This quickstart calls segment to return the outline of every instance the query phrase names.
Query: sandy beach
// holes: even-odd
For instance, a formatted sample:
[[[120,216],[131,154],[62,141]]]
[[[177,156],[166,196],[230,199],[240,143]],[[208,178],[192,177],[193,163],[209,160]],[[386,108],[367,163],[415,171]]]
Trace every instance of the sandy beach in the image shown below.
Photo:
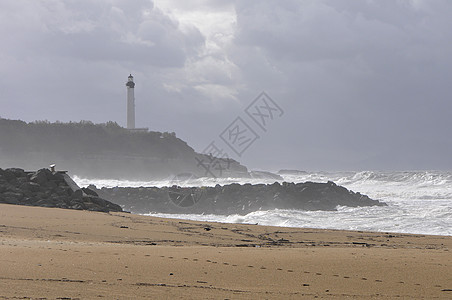
[[[250,299],[349,298],[361,299],[374,298],[403,298],[452,299],[452,237],[386,233],[289,228],[234,224],[212,223],[157,218],[123,213],[105,213],[7,205],[0,205],[0,299]]]

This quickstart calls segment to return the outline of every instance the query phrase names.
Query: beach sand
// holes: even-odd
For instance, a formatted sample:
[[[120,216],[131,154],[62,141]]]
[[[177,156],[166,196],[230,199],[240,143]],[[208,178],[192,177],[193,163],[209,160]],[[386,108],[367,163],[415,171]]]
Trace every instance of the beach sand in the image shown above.
[[[349,298],[361,299],[376,298],[401,298],[452,299],[452,237],[352,231],[327,230],[200,222],[158,218],[121,213],[103,213],[47,208],[0,205],[0,299],[235,299],[252,299]]]

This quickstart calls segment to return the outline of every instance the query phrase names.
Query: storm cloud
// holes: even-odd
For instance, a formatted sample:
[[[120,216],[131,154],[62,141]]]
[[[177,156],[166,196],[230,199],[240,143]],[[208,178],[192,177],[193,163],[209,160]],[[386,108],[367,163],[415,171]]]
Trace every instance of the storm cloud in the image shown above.
[[[95,1],[5,0],[0,2],[0,32],[3,40],[0,49],[0,117],[12,119],[62,121],[91,120],[95,122],[115,121],[125,126],[125,82],[130,72],[136,77],[137,125],[160,131],[174,131],[198,151],[202,151],[210,142],[215,141],[232,157],[253,168],[276,170],[282,168],[317,170],[376,170],[451,169],[452,86],[449,82],[452,74],[452,2],[445,0],[397,0],[362,1],[342,0],[184,1],[149,1],[101,0]],[[238,115],[254,129],[260,137],[240,158],[218,137]],[[243,111],[263,90],[285,111],[263,131]]]

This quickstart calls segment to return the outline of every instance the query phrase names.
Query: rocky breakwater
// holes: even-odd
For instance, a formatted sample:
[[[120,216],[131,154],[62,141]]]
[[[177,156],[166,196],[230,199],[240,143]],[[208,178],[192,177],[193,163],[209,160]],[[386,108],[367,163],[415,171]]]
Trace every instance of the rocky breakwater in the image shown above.
[[[63,172],[52,172],[48,169],[42,169],[36,172],[26,172],[22,169],[12,168],[14,169],[0,169],[0,203],[32,206],[51,207],[105,212],[114,211],[122,211],[122,208],[118,205],[110,202],[99,197],[95,192],[88,189],[79,189],[76,185],[68,183],[71,179]]]
[[[263,184],[252,185],[248,184],[232,184],[223,186],[182,188],[176,186],[159,188],[155,187],[127,188],[106,188],[98,189],[94,186],[88,187],[96,191],[100,196],[119,204],[129,211],[142,214],[151,212],[168,213],[190,213],[221,214],[225,215],[234,214],[239,214],[243,215],[254,211],[274,209],[321,210],[335,211],[338,206],[358,207],[363,206],[385,206],[385,203],[371,199],[367,196],[351,191],[332,182],[324,183],[307,182],[303,183],[277,183],[267,185]]]

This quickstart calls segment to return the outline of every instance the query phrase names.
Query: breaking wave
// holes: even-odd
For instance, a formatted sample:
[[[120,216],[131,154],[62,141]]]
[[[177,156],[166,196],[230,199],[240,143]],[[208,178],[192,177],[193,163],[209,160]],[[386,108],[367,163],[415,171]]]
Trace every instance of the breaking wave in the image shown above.
[[[253,184],[281,182],[285,181],[298,183],[307,181],[318,182],[332,181],[351,190],[365,194],[374,199],[383,201],[387,203],[388,207],[362,207],[358,208],[340,207],[335,212],[315,211],[281,210],[255,211],[244,216],[234,215],[165,214],[148,213],[153,216],[232,223],[241,223],[293,227],[380,231],[389,232],[443,235],[452,235],[452,172],[426,171],[389,172],[365,171],[361,172],[300,172],[293,174],[283,174],[281,180],[256,178],[224,178],[220,179],[204,178],[192,179],[185,182],[175,182],[171,179],[156,181],[135,181],[86,179],[75,176],[74,180],[82,187],[92,183],[99,187],[145,187],[154,186],[158,187],[169,186],[176,184],[183,186],[211,186],[235,183],[249,183]]]

